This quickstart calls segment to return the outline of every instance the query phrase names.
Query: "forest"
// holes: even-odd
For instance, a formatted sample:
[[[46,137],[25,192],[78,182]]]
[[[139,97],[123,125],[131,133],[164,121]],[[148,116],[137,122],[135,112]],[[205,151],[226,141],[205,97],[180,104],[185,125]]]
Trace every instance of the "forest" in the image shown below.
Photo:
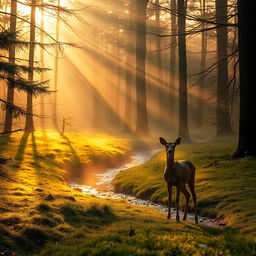
[[[153,256],[204,255],[245,256],[256,255],[256,175],[256,144],[255,99],[256,91],[254,66],[256,41],[254,36],[255,14],[256,7],[253,3],[243,0],[24,0],[0,0],[0,244],[0,255],[103,256]]]

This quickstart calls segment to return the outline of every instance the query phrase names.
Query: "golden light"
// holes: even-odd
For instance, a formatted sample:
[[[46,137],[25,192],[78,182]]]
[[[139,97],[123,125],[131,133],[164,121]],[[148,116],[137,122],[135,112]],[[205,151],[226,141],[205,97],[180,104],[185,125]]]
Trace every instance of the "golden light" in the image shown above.
[[[60,0],[60,5],[63,7],[69,7],[72,1],[68,0]]]
[[[17,7],[18,7],[18,11],[23,15],[28,16],[31,14],[31,8],[26,0],[22,0],[24,1],[19,1]],[[72,1],[70,0],[60,0],[60,6],[66,8],[70,7],[70,5]],[[39,24],[41,19],[41,12],[39,8],[37,8],[36,19],[37,24]],[[56,2],[54,3],[49,3],[49,4],[58,6],[58,1],[56,0]],[[45,4],[47,4],[47,1],[44,1]]]
[[[29,15],[31,11],[31,7],[27,5],[26,6],[27,2],[25,1],[21,1],[23,2],[18,2],[17,9],[18,7],[18,12],[19,12],[24,15]]]

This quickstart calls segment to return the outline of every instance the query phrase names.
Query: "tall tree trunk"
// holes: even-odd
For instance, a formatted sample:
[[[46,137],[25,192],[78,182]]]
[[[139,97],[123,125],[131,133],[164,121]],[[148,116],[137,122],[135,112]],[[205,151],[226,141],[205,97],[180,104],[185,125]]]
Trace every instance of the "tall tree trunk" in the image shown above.
[[[45,99],[44,95],[41,95],[40,98],[40,111],[41,123],[41,127],[44,131],[45,127],[45,112],[44,99]],[[41,23],[40,27],[42,31],[40,33],[40,43],[43,44],[44,44],[44,9],[42,6],[41,13]],[[40,59],[41,67],[45,68],[45,61],[44,50],[41,46],[40,51]],[[40,78],[41,82],[45,81],[45,74],[43,71]],[[44,1],[42,0],[41,3],[43,4]]]
[[[228,135],[232,132],[229,109],[229,99],[228,76],[228,64],[227,60],[228,52],[228,33],[227,26],[223,26],[219,25],[217,29],[217,59],[218,63],[217,72],[217,107],[216,111],[217,131],[217,136]],[[216,20],[218,23],[225,24],[227,23],[227,0],[216,0]]]
[[[33,69],[34,67],[34,61],[35,47],[34,42],[35,44],[35,35],[36,15],[36,8],[37,0],[32,0],[31,5],[31,10],[30,39],[29,56],[29,67],[30,69],[28,75],[28,80],[33,83],[34,75]],[[31,92],[27,92],[27,106],[26,113],[27,111],[26,118],[25,131],[30,132],[34,131],[33,112],[33,96]]]
[[[160,4],[159,0],[155,0],[155,4],[156,12],[155,10],[156,22],[156,35],[157,33],[156,40],[156,60],[157,80],[157,85],[158,91],[157,89],[158,95],[157,103],[158,107],[158,112],[161,113],[163,112],[163,98],[164,94],[163,89],[164,88],[163,83],[163,71],[162,73],[163,65],[162,61],[161,44],[161,40],[159,36],[157,36],[161,34],[160,23],[160,16],[161,12],[160,8]],[[162,125],[160,124],[159,124],[160,126]]]
[[[55,58],[54,75],[54,94],[53,111],[53,123],[56,129],[57,127],[58,129],[57,118],[57,97],[58,81],[59,63],[59,47],[60,46],[56,45],[55,54]],[[60,0],[58,0],[58,7],[56,21],[56,41],[59,41],[60,21],[60,9],[59,11],[60,4]]]
[[[239,138],[238,147],[234,157],[242,157],[248,155],[256,156],[256,149],[255,145],[256,141],[256,136],[255,107],[255,97],[256,93],[255,74],[255,67],[250,63],[254,63],[256,57],[255,48],[256,40],[253,32],[255,21],[255,6],[251,2],[242,0],[238,0],[238,25],[239,43],[240,77],[240,117]]]
[[[175,104],[176,96],[175,98],[176,86],[176,53],[177,45],[176,47],[177,41],[177,36],[173,36],[177,34],[177,19],[176,15],[177,11],[177,4],[176,0],[170,0],[171,18],[171,35],[172,35],[170,43],[170,66],[169,87],[169,94],[168,92],[169,98],[169,116],[168,120],[170,124],[175,120],[175,112]]]
[[[10,32],[16,33],[16,25],[17,21],[16,17],[17,13],[17,2],[16,0],[12,0],[11,3],[11,7],[10,26]],[[12,126],[13,112],[11,107],[6,106],[6,111],[4,127],[4,132],[9,132],[12,130]],[[8,84],[7,98],[7,102],[11,104],[13,104],[14,98],[14,87],[12,83],[10,81]],[[16,64],[15,63],[15,46],[14,44],[10,46],[9,51],[9,63],[12,65]],[[10,79],[14,79],[14,75],[10,75]]]
[[[204,107],[204,94],[205,80],[205,76],[204,72],[206,69],[207,46],[207,32],[205,31],[203,31],[201,35],[201,66],[200,68],[202,73],[201,74],[200,81],[198,89],[197,102],[197,113],[196,118],[197,126],[200,127],[201,127],[203,123]],[[205,19],[206,9],[206,0],[202,0],[201,3],[201,15],[203,19]],[[203,29],[206,29],[207,25],[203,25]]]
[[[120,104],[120,90],[122,78],[122,72],[121,67],[122,59],[120,53],[120,46],[119,37],[118,35],[117,42],[115,48],[117,64],[116,62],[116,72],[115,70],[116,76],[115,92],[114,105],[114,111],[116,115],[116,123],[115,128],[118,129],[120,125]]]
[[[126,53],[125,74],[125,120],[129,127],[131,128],[132,124],[132,83],[133,79],[134,51],[133,43],[135,38],[134,36],[134,32],[132,30],[134,26],[134,0],[130,0],[129,5],[129,15],[127,27],[126,49]]]
[[[136,0],[135,8],[136,10],[136,87],[137,107],[137,111],[136,132],[139,134],[148,134],[149,130],[148,125],[148,119],[147,104],[146,93],[145,70],[146,46],[146,9],[148,0]]]
[[[187,87],[187,64],[186,41],[186,5],[184,0],[178,0],[178,30],[179,34],[178,36],[178,40],[179,68],[179,136],[181,136],[185,142],[190,142],[190,138],[188,126],[188,110]]]

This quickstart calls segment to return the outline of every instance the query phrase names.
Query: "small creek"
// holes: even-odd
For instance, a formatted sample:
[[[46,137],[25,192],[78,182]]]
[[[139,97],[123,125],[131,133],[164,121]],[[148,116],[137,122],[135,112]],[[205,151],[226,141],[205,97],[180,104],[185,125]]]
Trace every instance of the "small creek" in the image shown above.
[[[149,200],[145,200],[139,199],[133,196],[123,194],[115,193],[111,184],[114,177],[121,171],[136,166],[140,165],[146,162],[158,152],[161,150],[156,149],[155,150],[141,151],[137,152],[133,152],[128,160],[123,162],[117,167],[111,168],[107,168],[103,171],[97,172],[97,168],[92,175],[94,175],[93,182],[94,183],[86,184],[86,180],[82,185],[75,182],[70,182],[69,185],[71,187],[79,190],[86,194],[90,194],[100,198],[121,199],[125,200],[132,204],[136,205],[141,206],[151,207],[162,212],[167,213],[167,206],[159,204],[154,203]],[[206,217],[199,216],[199,223],[202,224],[213,227],[219,227],[217,220]],[[194,220],[194,213],[188,213],[187,220]],[[172,218],[175,218],[176,211],[175,207],[171,209],[172,214]],[[182,212],[180,209],[180,217]]]

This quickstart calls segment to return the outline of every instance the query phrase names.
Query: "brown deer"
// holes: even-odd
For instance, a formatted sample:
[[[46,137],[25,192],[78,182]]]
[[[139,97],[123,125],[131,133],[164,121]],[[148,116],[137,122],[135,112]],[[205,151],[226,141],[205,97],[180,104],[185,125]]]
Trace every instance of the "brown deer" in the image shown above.
[[[186,202],[183,220],[185,221],[187,218],[187,213],[190,195],[186,187],[188,185],[191,192],[194,203],[195,218],[195,222],[198,223],[196,195],[194,188],[195,186],[195,172],[196,168],[190,161],[186,160],[178,161],[174,161],[174,157],[175,151],[176,146],[180,144],[181,140],[180,136],[174,143],[170,142],[168,143],[164,138],[160,137],[160,143],[166,147],[166,165],[164,175],[164,177],[167,183],[168,195],[168,214],[167,219],[171,219],[171,212],[172,190],[172,186],[175,186],[177,188],[176,197],[176,222],[180,222],[179,213],[179,204],[180,190],[185,196]]]

